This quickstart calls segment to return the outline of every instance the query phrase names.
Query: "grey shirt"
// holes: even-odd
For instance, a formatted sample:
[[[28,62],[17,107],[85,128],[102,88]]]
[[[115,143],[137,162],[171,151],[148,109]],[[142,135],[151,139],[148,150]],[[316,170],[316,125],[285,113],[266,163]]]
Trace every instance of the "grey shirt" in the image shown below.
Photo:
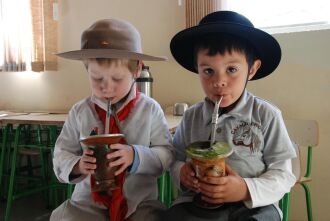
[[[227,113],[223,114],[219,117],[217,127],[216,140],[227,142],[233,149],[233,154],[228,157],[226,161],[239,175],[243,177],[248,187],[251,197],[251,201],[245,203],[249,208],[267,205],[275,203],[281,199],[285,193],[290,191],[296,180],[291,171],[291,159],[296,156],[295,151],[288,134],[280,110],[270,103],[253,95],[245,90],[240,99],[234,108]],[[211,120],[214,104],[207,98],[203,101],[194,105],[186,111],[182,120],[176,131],[173,142],[176,152],[176,160],[171,169],[171,173],[178,187],[180,187],[180,170],[184,163],[188,160],[185,151],[185,147],[196,141],[208,141],[211,133]],[[188,191],[177,201],[190,200],[192,193]]]

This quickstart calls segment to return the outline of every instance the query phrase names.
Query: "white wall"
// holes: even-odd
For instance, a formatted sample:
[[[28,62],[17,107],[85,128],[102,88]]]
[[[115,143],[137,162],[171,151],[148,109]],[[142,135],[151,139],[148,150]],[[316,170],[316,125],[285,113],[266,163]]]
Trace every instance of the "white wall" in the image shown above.
[[[270,76],[265,79],[249,83],[248,88],[255,94],[271,101],[282,109],[285,118],[295,118],[314,119],[318,120],[320,128],[320,146],[315,149],[313,159],[313,181],[311,185],[314,215],[314,220],[323,221],[328,220],[328,204],[330,196],[327,192],[330,176],[329,172],[330,164],[328,158],[330,142],[330,100],[328,96],[330,92],[330,65],[328,53],[330,47],[328,41],[330,34],[329,30],[307,32],[275,35],[283,48],[283,59],[278,69]],[[131,1],[127,0],[100,0],[96,1],[84,0],[72,0],[68,1],[60,1],[59,40],[60,51],[74,50],[80,48],[80,36],[81,32],[99,18],[116,17],[128,20],[141,32],[144,53],[163,55],[170,57],[168,62],[149,62],[154,79],[154,97],[160,102],[163,107],[179,102],[195,103],[204,97],[196,75],[182,69],[171,57],[169,49],[169,43],[172,36],[178,31],[184,28],[184,8],[178,5],[178,1],[148,0]],[[77,101],[90,93],[89,86],[83,65],[79,62],[59,59],[59,71],[55,72],[37,73],[28,74],[24,73],[0,73],[0,88],[1,92],[0,109],[33,110],[67,110]],[[304,211],[303,192],[298,188],[294,189],[291,202],[293,203],[290,218],[294,220],[307,220]]]

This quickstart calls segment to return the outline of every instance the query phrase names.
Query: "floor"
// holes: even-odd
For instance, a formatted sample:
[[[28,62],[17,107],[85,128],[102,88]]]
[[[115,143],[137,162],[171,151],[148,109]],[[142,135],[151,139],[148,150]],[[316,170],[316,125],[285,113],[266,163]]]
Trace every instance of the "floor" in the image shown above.
[[[45,205],[45,201],[42,196],[41,194],[35,194],[35,195],[25,198],[19,199],[15,201],[14,202],[12,209],[11,217],[11,221],[48,221],[52,210],[51,209],[47,209]],[[6,204],[5,200],[2,199],[0,202],[0,221],[3,221],[5,212]]]

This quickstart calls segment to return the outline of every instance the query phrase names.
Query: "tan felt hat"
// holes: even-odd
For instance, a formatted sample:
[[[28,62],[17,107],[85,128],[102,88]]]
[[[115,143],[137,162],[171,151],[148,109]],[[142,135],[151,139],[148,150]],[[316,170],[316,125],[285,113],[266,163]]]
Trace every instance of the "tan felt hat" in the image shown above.
[[[163,61],[168,59],[162,56],[155,56],[147,55],[142,53],[141,40],[140,34],[135,27],[131,24],[123,20],[112,18],[97,21],[82,33],[81,40],[81,49],[79,50],[65,52],[56,54],[59,56],[67,59],[80,60],[91,58],[108,58],[129,59],[134,60],[157,61]]]

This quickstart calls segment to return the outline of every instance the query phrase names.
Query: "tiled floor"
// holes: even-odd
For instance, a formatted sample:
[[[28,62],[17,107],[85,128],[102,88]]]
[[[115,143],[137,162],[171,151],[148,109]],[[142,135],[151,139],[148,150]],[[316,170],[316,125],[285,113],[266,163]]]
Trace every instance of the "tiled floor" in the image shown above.
[[[42,197],[41,194],[37,194],[29,197],[16,200],[15,200],[12,208],[11,217],[11,221],[48,221],[52,210],[46,208],[45,201]],[[6,207],[6,202],[2,199],[0,202],[0,221],[3,221]]]

